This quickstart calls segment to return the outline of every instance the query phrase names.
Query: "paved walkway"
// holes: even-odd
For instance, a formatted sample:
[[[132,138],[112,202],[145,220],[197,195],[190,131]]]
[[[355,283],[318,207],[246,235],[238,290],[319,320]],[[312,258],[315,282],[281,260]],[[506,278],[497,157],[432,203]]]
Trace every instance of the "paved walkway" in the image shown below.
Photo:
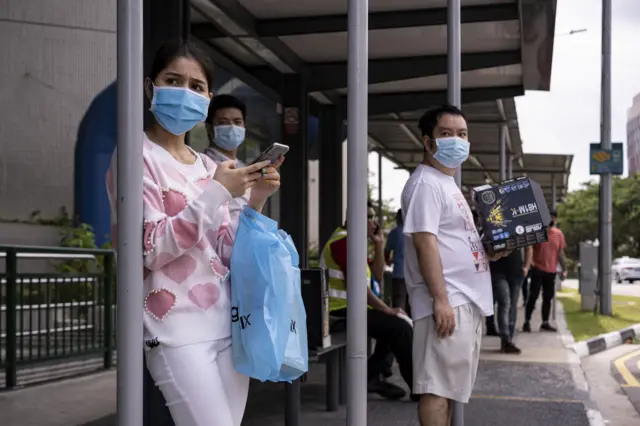
[[[483,342],[482,359],[472,401],[465,408],[465,426],[517,425],[524,426],[560,425],[565,426],[589,426],[588,415],[597,418],[593,404],[589,400],[588,389],[578,358],[570,351],[565,349],[562,335],[535,332],[530,334],[519,334],[517,342],[524,352],[519,356],[499,354],[499,342],[497,338],[486,338]],[[115,425],[113,413],[115,409],[115,372],[104,373],[0,394],[0,408],[3,426],[70,426],[75,425],[108,426]],[[302,413],[301,424],[305,426],[321,426],[345,425],[345,407],[334,413],[326,412],[324,402],[324,365],[314,365],[309,375],[309,380],[302,387]],[[252,383],[248,406],[243,426],[279,426],[283,424],[284,398],[283,385]],[[416,425],[416,404],[408,401],[390,402],[370,395],[368,409],[370,426]],[[563,316],[558,315],[559,327],[564,328]]]

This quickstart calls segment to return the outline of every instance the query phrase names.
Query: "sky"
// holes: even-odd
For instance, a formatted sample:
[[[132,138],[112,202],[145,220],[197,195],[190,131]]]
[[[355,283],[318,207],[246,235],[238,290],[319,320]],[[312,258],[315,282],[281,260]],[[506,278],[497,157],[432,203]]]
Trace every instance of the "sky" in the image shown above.
[[[558,0],[551,87],[549,92],[527,91],[524,96],[515,98],[524,153],[574,154],[569,184],[569,190],[579,189],[581,183],[590,180],[588,163],[589,143],[599,141],[600,124],[601,50],[601,0]],[[634,95],[640,92],[640,0],[612,0],[612,70],[611,74],[612,110],[612,142],[625,142],[626,152],[626,116]],[[383,199],[390,199],[392,207],[399,208],[401,191],[408,177],[407,171],[396,170],[394,164],[383,158]],[[378,155],[373,153],[369,157],[370,183],[377,188]],[[569,35],[570,30],[587,29],[588,31]]]

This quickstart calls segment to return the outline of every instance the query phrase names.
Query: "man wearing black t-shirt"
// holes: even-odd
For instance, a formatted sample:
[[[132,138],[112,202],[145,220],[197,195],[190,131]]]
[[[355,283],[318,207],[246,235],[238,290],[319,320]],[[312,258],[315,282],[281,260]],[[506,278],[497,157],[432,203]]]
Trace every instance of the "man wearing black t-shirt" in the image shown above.
[[[517,318],[517,304],[522,284],[529,271],[532,261],[532,255],[533,251],[531,246],[524,249],[525,254],[523,263],[521,250],[515,250],[509,255],[490,264],[494,297],[497,305],[496,315],[498,326],[498,331],[502,341],[501,349],[502,353],[518,354],[522,351],[514,345],[513,340],[515,332],[515,326]]]

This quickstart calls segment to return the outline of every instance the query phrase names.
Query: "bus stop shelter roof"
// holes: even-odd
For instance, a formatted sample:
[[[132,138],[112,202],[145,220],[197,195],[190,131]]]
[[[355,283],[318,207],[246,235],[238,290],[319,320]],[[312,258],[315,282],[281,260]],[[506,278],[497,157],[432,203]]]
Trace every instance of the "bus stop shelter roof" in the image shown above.
[[[278,101],[283,74],[300,74],[304,80],[311,98],[318,104],[343,104],[346,99],[348,49],[347,44],[347,0],[191,0],[191,34],[208,48],[216,62],[264,94]],[[555,26],[556,0],[461,0],[462,107],[469,118],[472,146],[471,166],[486,178],[496,182],[499,176],[487,166],[498,153],[500,125],[508,125],[507,150],[524,168],[514,97],[523,95],[526,90],[549,90]],[[421,159],[421,136],[415,124],[425,109],[447,103],[447,0],[369,0],[369,123],[370,145],[401,167],[409,169]],[[471,185],[463,173],[463,186]]]

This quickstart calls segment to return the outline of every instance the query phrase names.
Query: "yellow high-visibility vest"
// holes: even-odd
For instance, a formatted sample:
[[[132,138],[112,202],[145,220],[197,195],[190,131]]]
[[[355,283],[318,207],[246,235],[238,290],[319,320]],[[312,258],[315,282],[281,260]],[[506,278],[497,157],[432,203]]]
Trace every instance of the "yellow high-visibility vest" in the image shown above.
[[[334,242],[347,238],[347,231],[341,227],[336,229],[323,249],[320,261],[320,265],[327,275],[329,280],[329,285],[330,311],[340,310],[347,307],[347,294],[346,277],[338,264],[333,258],[330,247]],[[371,287],[371,271],[367,263],[367,286]]]

